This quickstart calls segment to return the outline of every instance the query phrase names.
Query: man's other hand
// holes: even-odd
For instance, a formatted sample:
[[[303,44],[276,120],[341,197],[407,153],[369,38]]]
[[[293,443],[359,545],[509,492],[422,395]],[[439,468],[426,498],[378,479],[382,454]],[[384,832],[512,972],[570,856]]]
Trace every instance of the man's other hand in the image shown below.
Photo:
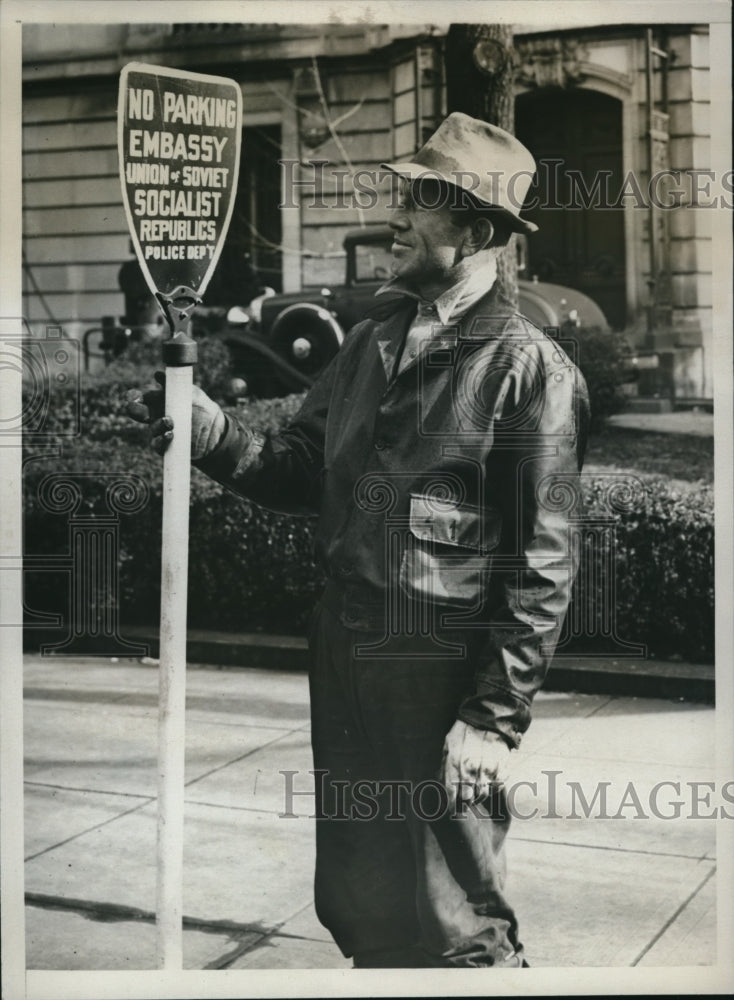
[[[488,798],[493,785],[502,784],[506,779],[509,768],[510,749],[504,739],[496,733],[478,729],[458,719],[445,738],[440,779],[446,788],[451,809],[455,809],[458,800],[468,802],[480,802]]]
[[[159,454],[164,454],[173,437],[173,420],[164,413],[165,387],[165,373],[158,371],[154,377],[158,383],[158,387],[142,392],[137,389],[130,390],[126,397],[126,412],[133,420],[150,425],[152,447]],[[203,458],[211,452],[220,441],[226,427],[226,418],[219,405],[208,397],[206,393],[197,386],[192,386],[192,414],[191,457],[193,461]]]

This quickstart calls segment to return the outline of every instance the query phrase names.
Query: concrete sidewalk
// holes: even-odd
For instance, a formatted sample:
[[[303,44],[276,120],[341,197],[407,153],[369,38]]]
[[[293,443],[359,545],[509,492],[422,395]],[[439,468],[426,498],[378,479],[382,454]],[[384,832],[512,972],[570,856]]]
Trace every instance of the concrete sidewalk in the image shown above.
[[[531,966],[685,966],[715,964],[715,825],[709,819],[691,818],[693,793],[689,782],[714,780],[713,708],[683,701],[547,692],[537,697],[534,721],[518,756],[509,787],[516,787],[514,812],[536,816],[516,821],[509,846],[509,891],[520,920],[521,933]],[[157,668],[134,661],[46,659],[28,655],[25,672],[27,963],[29,969],[149,969],[155,966],[155,893]],[[312,901],[313,845],[312,799],[308,794],[292,800],[298,818],[285,818],[285,771],[297,771],[295,789],[308,792],[310,759],[307,678],[302,671],[189,667],[188,682],[184,907],[185,968],[212,969],[349,968],[315,917]],[[661,785],[656,810],[653,789],[662,782],[680,782],[680,795]],[[715,795],[697,807],[703,817],[717,804]],[[606,782],[606,819],[598,797],[599,782]],[[659,818],[675,813],[674,800],[684,802],[679,819]]]

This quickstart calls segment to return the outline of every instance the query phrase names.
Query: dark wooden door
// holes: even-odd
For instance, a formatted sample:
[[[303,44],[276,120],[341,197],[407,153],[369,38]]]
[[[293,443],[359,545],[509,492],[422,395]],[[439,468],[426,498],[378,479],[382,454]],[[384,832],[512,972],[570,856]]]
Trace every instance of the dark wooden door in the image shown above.
[[[615,202],[623,182],[622,149],[622,102],[595,91],[545,88],[519,95],[516,101],[516,135],[531,151],[539,164],[538,177],[528,196],[538,196],[539,206],[527,212],[526,217],[537,223],[540,230],[528,238],[528,267],[526,275],[580,289],[597,302],[613,328],[622,329],[626,323],[624,207],[602,207]],[[576,184],[570,178],[575,172],[579,179]],[[600,185],[598,196],[593,193],[598,181]]]
[[[242,196],[241,212],[251,225],[243,224],[244,235],[249,241],[252,260],[264,282],[278,291],[282,291],[282,253],[280,246],[282,237],[281,216],[281,130],[279,126],[260,126],[245,129],[243,135],[242,158],[240,177]]]
[[[204,297],[205,305],[247,305],[262,285],[272,286],[278,292],[282,291],[281,210],[280,171],[281,141],[280,126],[244,127],[238,185],[232,217],[220,260]]]

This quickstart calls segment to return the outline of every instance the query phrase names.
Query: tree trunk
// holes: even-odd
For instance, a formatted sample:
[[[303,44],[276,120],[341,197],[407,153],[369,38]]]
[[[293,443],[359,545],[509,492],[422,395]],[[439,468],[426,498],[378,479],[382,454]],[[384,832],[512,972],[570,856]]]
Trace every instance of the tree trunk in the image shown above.
[[[513,32],[511,25],[491,24],[451,24],[447,35],[445,53],[445,66],[448,112],[460,111],[498,126],[514,135],[514,117],[513,62],[512,58]],[[514,235],[507,247],[498,257],[498,282],[503,293],[516,307],[518,301],[516,248]],[[496,75],[488,76],[481,72],[474,63],[473,50],[477,42],[486,39],[496,41],[504,48],[506,55],[503,66]]]

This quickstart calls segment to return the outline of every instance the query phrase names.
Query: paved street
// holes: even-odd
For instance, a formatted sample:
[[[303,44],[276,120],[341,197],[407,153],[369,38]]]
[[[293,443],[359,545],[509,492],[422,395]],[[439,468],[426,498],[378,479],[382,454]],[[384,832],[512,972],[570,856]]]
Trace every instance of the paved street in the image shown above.
[[[692,815],[690,782],[714,780],[713,708],[680,701],[547,692],[537,698],[535,716],[510,782],[516,815],[536,815],[516,821],[509,848],[509,891],[517,909],[528,958],[533,966],[702,966],[716,962],[715,823]],[[155,893],[157,669],[153,663],[96,659],[57,660],[28,656],[25,671],[27,964],[29,969],[149,969],[155,967]],[[185,968],[345,968],[349,966],[316,920],[312,905],[313,843],[312,801],[309,794],[293,798],[294,818],[281,818],[286,807],[284,770],[297,771],[295,789],[308,792],[310,760],[307,684],[304,672],[191,666],[188,675],[184,908]],[[653,791],[663,781],[680,782],[680,795],[666,786]],[[717,803],[714,798],[697,806],[703,816]],[[679,819],[661,818],[675,814],[674,800],[683,801]]]

